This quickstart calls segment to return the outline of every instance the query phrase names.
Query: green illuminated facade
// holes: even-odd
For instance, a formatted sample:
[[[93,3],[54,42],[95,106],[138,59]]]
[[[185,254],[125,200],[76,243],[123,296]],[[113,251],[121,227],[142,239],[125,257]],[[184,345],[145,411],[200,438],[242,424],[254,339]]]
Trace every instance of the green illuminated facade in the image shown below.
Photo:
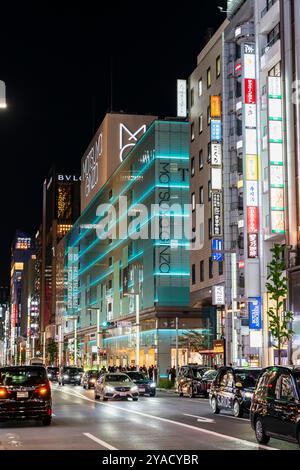
[[[189,216],[188,209],[183,206],[189,204],[189,126],[187,122],[167,121],[154,121],[125,159],[90,203],[67,236],[65,246],[65,269],[66,285],[65,294],[66,316],[78,317],[79,359],[82,364],[88,366],[95,365],[96,357],[95,348],[96,344],[97,308],[100,312],[101,338],[101,362],[126,366],[135,364],[136,336],[136,294],[139,294],[140,312],[140,365],[158,364],[162,378],[175,360],[175,318],[179,318],[179,334],[190,329],[199,329],[208,334],[212,331],[209,317],[199,316],[199,312],[190,309],[190,263],[190,254],[188,240],[183,231],[181,238],[175,240],[178,227]],[[74,321],[66,321],[65,340],[72,342]],[[167,223],[162,218],[163,203],[174,204]],[[115,218],[110,213],[101,204],[111,204],[115,211]],[[127,209],[121,201],[119,196],[127,196]],[[156,218],[156,233],[151,235],[151,228]],[[147,207],[147,215],[141,212],[140,203]],[[101,239],[104,232],[109,232],[107,239]],[[124,223],[129,227],[124,232]]]

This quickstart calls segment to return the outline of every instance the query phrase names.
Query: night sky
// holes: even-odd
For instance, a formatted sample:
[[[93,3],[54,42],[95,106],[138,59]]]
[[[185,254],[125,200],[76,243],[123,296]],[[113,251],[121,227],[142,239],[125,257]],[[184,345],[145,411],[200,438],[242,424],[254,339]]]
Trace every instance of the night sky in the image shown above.
[[[113,110],[172,116],[176,114],[176,78],[187,78],[195,67],[197,55],[206,42],[209,28],[216,29],[226,17],[218,10],[217,5],[225,6],[226,0],[203,0],[183,2],[181,6],[165,0],[145,2],[122,2],[122,6],[112,2],[99,2],[97,9],[94,2],[86,0],[81,7],[64,1],[65,8],[55,7],[53,2],[27,2],[21,7],[15,2],[10,2],[10,8],[1,6],[0,51],[0,78],[6,82],[8,109],[0,112],[0,140],[1,173],[0,191],[1,213],[0,252],[0,285],[8,284],[11,242],[16,229],[35,234],[41,221],[42,185],[53,162],[72,171],[80,171],[80,161],[83,153],[110,105],[110,68],[113,76]],[[105,3],[115,6],[104,7]]]

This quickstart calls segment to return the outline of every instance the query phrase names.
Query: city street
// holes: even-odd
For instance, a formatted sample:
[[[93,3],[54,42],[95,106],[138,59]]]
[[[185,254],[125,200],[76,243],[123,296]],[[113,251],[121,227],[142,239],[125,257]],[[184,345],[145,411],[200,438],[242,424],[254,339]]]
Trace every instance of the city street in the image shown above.
[[[212,415],[207,399],[195,398],[181,398],[169,392],[159,392],[155,398],[141,397],[138,402],[112,402],[104,403],[94,400],[94,390],[85,391],[81,387],[66,386],[60,387],[53,385],[53,419],[51,427],[47,427],[31,422],[12,422],[0,424],[0,450],[130,450],[178,450],[228,450],[270,450],[283,449],[298,450],[299,446],[272,439],[268,446],[258,445],[248,420],[243,418],[238,419],[225,412],[218,415]]]

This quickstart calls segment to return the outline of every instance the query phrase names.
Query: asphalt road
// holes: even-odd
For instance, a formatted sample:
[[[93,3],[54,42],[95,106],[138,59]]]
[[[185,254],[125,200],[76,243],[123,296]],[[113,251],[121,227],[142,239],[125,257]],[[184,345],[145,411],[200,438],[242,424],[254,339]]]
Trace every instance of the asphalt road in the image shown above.
[[[53,384],[53,419],[51,427],[47,427],[31,422],[12,422],[0,424],[0,450],[130,450],[134,449],[141,450],[221,450],[225,449],[264,450],[282,449],[299,450],[299,446],[271,438],[269,446],[258,446],[248,420],[243,418],[238,419],[225,412],[218,415],[212,415],[207,399],[195,398],[182,398],[166,392],[158,392],[157,397],[140,397],[138,402],[127,401],[102,403],[94,400],[94,390],[85,391],[80,387],[67,386],[61,387]]]

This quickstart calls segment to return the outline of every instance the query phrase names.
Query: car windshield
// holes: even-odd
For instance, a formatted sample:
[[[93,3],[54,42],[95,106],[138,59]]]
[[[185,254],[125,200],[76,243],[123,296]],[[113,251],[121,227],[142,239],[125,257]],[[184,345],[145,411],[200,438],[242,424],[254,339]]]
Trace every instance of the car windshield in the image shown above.
[[[197,378],[202,378],[203,375],[205,371],[204,369],[193,368],[192,370],[193,374],[194,377]]]
[[[129,372],[128,375],[132,380],[146,380],[146,378],[144,374],[137,372]]]
[[[0,370],[0,385],[5,386],[32,386],[41,384],[47,382],[48,380],[45,369],[41,368],[31,368],[22,367],[18,368],[6,368]]]
[[[58,370],[58,368],[54,367],[48,367],[47,370],[47,372],[51,373],[59,371]]]
[[[72,368],[66,368],[63,370],[63,374],[68,375],[77,375],[83,372],[82,369]]]
[[[244,388],[254,388],[256,384],[257,379],[261,371],[259,370],[239,370],[235,371],[235,383],[240,382]]]
[[[130,382],[130,378],[126,375],[118,374],[108,374],[107,376],[106,374],[105,381],[108,382]]]
[[[215,370],[209,370],[204,373],[202,378],[204,379],[202,380],[212,380],[216,377],[217,373],[217,371]]]
[[[100,374],[101,373],[96,370],[91,370],[93,371],[89,371],[88,374],[89,377],[99,377]]]

